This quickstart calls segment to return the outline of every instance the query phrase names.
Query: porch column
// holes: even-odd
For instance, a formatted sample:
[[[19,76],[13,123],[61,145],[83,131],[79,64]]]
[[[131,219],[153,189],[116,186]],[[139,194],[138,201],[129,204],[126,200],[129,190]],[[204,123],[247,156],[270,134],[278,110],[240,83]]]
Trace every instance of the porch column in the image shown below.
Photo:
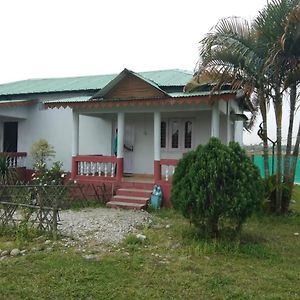
[[[240,144],[242,147],[243,143],[243,121],[235,121],[234,126],[234,140]]]
[[[226,104],[226,121],[227,131],[226,129],[227,135],[227,143],[228,145],[231,140],[231,128],[230,111],[230,102],[229,100]]]
[[[77,165],[74,160],[74,157],[78,155],[79,153],[79,115],[77,111],[72,110],[72,153],[72,163],[71,178],[74,179],[77,174]]]
[[[219,103],[220,102],[216,102],[212,107],[212,111],[211,126],[211,137],[214,137],[219,138],[219,134],[220,120]]]
[[[118,142],[117,147],[117,180],[120,182],[123,176],[123,168],[124,148],[124,134],[125,120],[125,116],[124,112],[118,112],[117,124],[118,128],[118,133],[117,138]]]
[[[161,125],[161,113],[159,112],[154,112],[154,178],[155,182],[161,180],[161,174],[160,157],[160,153]]]

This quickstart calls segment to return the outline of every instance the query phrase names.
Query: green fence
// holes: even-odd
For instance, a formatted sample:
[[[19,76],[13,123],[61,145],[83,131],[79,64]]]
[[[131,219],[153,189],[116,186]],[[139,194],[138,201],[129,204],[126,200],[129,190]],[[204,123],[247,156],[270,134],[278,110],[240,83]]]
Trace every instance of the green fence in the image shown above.
[[[261,176],[263,177],[265,176],[264,171],[264,164],[263,157],[261,156],[253,156],[253,160],[255,164],[260,170]],[[300,161],[298,158],[297,161],[296,171],[295,178],[295,183],[300,183]],[[270,172],[271,174],[272,164],[272,157],[269,157],[269,160]],[[274,172],[276,172],[276,158],[274,158]],[[283,162],[284,164],[284,159]]]

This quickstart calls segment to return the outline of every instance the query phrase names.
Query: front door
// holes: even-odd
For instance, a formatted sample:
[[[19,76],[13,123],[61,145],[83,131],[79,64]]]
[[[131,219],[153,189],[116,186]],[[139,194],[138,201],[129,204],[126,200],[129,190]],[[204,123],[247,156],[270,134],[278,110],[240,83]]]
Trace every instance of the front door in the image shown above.
[[[125,125],[124,140],[124,173],[131,174],[134,172],[133,158],[134,152],[134,126],[131,124],[127,124]]]
[[[3,135],[3,151],[6,152],[17,152],[17,148],[18,130],[18,122],[4,122]]]

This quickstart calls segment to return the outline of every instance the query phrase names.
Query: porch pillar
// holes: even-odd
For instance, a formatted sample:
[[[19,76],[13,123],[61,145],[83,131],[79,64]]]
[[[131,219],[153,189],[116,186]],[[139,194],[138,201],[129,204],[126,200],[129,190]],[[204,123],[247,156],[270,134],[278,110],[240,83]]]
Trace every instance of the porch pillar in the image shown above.
[[[120,182],[123,176],[123,168],[124,148],[124,136],[125,120],[125,116],[124,112],[118,112],[118,117],[117,122],[118,130],[117,141],[118,139],[117,150],[117,180]]]
[[[72,110],[72,152],[72,163],[71,178],[74,179],[77,174],[77,166],[73,158],[79,154],[79,115],[77,111]]]
[[[211,127],[211,137],[214,137],[219,138],[219,135],[220,119],[219,102],[217,102],[212,106],[212,110]]]
[[[155,182],[161,180],[161,176],[160,155],[160,146],[161,140],[160,142],[161,136],[161,113],[159,112],[154,112],[154,178]]]
[[[234,140],[240,144],[242,147],[243,143],[243,121],[237,120],[239,121],[235,121],[234,126]]]
[[[227,131],[226,129],[227,135],[227,143],[228,145],[231,140],[231,128],[230,111],[230,102],[229,100],[226,104],[226,123]]]

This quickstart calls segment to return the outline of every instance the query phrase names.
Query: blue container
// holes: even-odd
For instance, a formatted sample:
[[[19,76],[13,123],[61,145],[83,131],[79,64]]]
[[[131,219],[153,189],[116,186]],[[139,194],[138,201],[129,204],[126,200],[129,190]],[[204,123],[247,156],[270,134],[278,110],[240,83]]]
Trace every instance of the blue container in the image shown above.
[[[155,185],[152,192],[150,201],[151,203],[151,207],[155,208],[156,209],[160,208],[162,203],[162,192],[160,186],[156,185]]]

